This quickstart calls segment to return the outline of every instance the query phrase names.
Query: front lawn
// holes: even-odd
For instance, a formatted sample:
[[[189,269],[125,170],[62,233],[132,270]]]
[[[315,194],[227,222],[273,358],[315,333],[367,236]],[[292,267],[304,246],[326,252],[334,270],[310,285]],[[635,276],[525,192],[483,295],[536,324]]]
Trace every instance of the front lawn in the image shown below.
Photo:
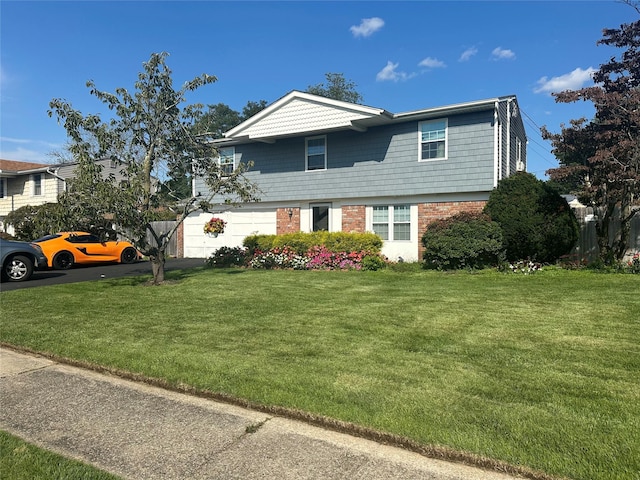
[[[407,272],[203,270],[167,273],[174,282],[160,287],[143,286],[148,277],[88,282],[1,293],[2,321],[1,342],[166,380],[173,385],[187,385],[256,402],[305,411],[396,434],[426,445],[442,446],[557,475],[578,479],[638,479],[640,456],[640,276],[548,269],[530,276],[489,272],[452,274],[424,271]]]

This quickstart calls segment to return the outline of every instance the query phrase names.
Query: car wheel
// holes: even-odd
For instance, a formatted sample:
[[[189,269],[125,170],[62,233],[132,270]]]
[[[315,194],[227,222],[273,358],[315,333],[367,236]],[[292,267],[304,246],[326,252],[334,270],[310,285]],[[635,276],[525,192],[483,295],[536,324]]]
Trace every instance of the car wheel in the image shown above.
[[[61,251],[54,256],[52,264],[54,269],[62,270],[71,268],[74,262],[74,257],[70,252],[66,251]]]
[[[121,256],[121,263],[128,264],[134,263],[136,260],[138,256],[136,249],[131,247],[127,247],[122,251]]]
[[[3,269],[3,277],[14,282],[23,281],[29,279],[33,272],[33,262],[27,257],[20,255],[16,255],[7,261]]]

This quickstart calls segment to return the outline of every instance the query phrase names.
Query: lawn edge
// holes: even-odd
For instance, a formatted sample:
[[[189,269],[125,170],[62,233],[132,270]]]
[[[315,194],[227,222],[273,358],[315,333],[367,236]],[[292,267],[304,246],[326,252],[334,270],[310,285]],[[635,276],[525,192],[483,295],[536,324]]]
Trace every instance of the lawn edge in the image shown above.
[[[291,408],[274,405],[266,405],[224,393],[201,389],[182,383],[175,384],[160,378],[150,377],[132,372],[89,362],[60,356],[54,353],[41,351],[0,341],[0,347],[20,353],[42,357],[58,363],[102,374],[108,374],[125,380],[148,385],[175,393],[179,393],[232,405],[263,413],[301,422],[328,430],[366,439],[381,444],[404,449],[426,457],[461,464],[495,472],[518,476],[533,480],[568,480],[568,477],[558,477],[536,470],[444,446],[429,444],[423,444],[409,438],[329,417]]]

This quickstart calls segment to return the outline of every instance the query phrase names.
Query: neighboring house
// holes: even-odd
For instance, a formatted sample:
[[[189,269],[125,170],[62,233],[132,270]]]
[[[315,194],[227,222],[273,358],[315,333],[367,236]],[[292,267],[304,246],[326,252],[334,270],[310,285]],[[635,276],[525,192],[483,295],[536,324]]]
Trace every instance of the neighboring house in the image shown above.
[[[238,208],[222,206],[215,213],[228,221],[226,232],[215,238],[207,238],[201,229],[212,214],[192,213],[183,226],[184,257],[206,257],[221,246],[238,246],[246,236],[254,233],[269,234],[320,230],[354,232],[374,231],[384,239],[383,253],[392,260],[418,261],[421,253],[420,238],[429,222],[465,210],[480,211],[499,180],[526,168],[526,134],[515,95],[395,114],[384,110],[330,99],[297,91],[293,91],[226,133],[225,138],[214,141],[220,152],[219,162],[231,170],[240,163],[254,162],[247,176],[261,188],[261,202],[242,205]],[[194,195],[206,192],[206,184],[197,177],[194,181]]]
[[[58,195],[66,190],[66,183],[68,179],[73,177],[77,163],[68,163],[55,165],[7,160],[0,160],[0,231],[10,230],[4,223],[4,219],[10,212],[27,205],[35,206],[44,204],[57,202]],[[96,162],[103,165],[103,175],[115,174],[116,179],[121,178],[119,162],[108,159]]]

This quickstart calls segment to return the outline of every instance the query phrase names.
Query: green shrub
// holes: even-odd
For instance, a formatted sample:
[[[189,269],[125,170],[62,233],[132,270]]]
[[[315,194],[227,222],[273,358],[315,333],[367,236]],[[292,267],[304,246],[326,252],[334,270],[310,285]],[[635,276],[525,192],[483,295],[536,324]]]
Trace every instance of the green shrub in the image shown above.
[[[248,262],[248,255],[246,249],[239,247],[227,247],[223,246],[212,253],[205,263],[210,267],[217,268],[227,268],[235,266],[245,266]]]
[[[578,239],[579,233],[579,225],[571,209],[564,198],[548,184],[525,172],[520,172],[498,182],[498,187],[491,193],[484,210],[495,222],[499,223],[502,230],[507,260],[512,261],[530,259],[544,263],[552,263],[570,252]]]
[[[382,256],[378,255],[366,255],[361,262],[361,270],[366,271],[376,271],[385,268],[387,264]]]
[[[254,235],[246,237],[242,243],[252,255],[258,250],[264,252],[274,249],[280,249],[287,247],[300,255],[306,254],[312,247],[323,246],[328,250],[335,253],[342,252],[357,252],[366,251],[374,253],[379,253],[382,247],[382,239],[374,233],[355,233],[319,231],[307,233],[301,232],[279,235]]]
[[[497,265],[503,256],[502,233],[499,225],[491,220],[487,215],[467,212],[463,212],[451,217],[429,223],[422,237],[424,268],[443,270],[452,269],[478,269]]]

